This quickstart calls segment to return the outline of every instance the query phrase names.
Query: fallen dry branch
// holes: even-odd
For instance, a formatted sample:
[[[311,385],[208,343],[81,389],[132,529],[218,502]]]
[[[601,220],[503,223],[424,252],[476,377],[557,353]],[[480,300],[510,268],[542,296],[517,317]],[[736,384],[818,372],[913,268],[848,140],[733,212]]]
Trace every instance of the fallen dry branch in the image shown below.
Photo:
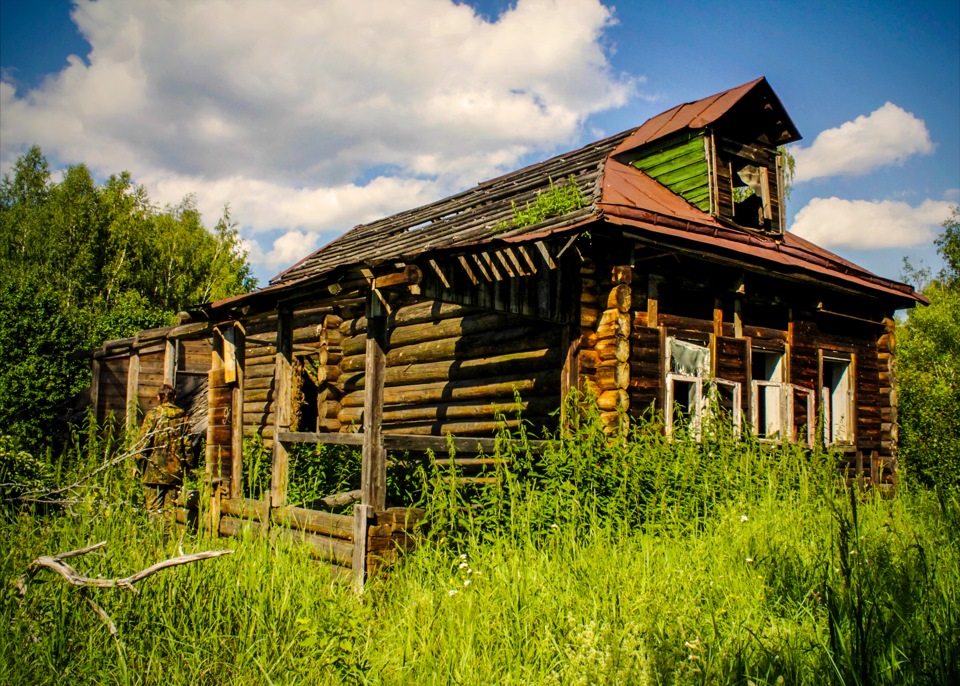
[[[134,592],[138,592],[133,584],[158,572],[168,568],[213,558],[232,553],[232,550],[207,551],[175,557],[155,564],[126,578],[114,579],[92,578],[83,576],[63,560],[88,553],[105,546],[107,542],[101,542],[84,548],[52,556],[41,556],[33,561],[18,581],[17,586],[21,596],[25,596],[27,583],[40,569],[48,569],[58,574],[67,582],[74,586],[94,588],[125,588]]]
[[[132,585],[164,569],[230,554],[232,550],[207,551],[185,555],[180,547],[181,555],[155,564],[128,577],[117,579],[90,578],[82,575],[64,560],[98,550],[106,545],[105,541],[87,547],[51,556],[41,556],[31,562],[26,571],[19,578],[16,585],[22,599],[25,598],[28,583],[36,573],[43,569],[48,569],[60,575],[67,583],[80,588],[86,601],[97,615],[106,625],[112,637],[121,645],[117,636],[118,631],[116,625],[104,609],[86,594],[90,588],[125,588],[136,593],[140,592]]]

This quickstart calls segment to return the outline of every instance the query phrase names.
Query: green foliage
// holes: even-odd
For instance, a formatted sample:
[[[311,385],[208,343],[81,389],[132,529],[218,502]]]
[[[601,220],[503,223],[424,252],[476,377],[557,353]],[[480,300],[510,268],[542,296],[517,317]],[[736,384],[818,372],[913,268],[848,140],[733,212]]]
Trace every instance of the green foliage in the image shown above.
[[[51,483],[52,471],[49,464],[21,449],[11,437],[0,435],[0,501],[7,502],[22,495],[28,491],[49,488]]]
[[[124,464],[98,476],[71,510],[41,516],[25,508],[1,523],[0,576],[15,580],[35,558],[107,541],[103,554],[72,558],[70,564],[88,577],[121,578],[177,554],[231,548],[229,556],[166,570],[137,583],[138,594],[119,589],[77,589],[45,571],[32,580],[23,599],[11,585],[0,597],[0,683],[342,684],[758,684],[953,684],[960,676],[960,507],[958,496],[908,488],[889,500],[846,491],[829,467],[785,447],[757,448],[713,432],[704,447],[644,437],[648,458],[598,429],[587,415],[553,455],[537,461],[523,449],[491,456],[509,459],[506,487],[490,486],[485,493],[431,489],[429,499],[451,500],[466,508],[455,530],[436,526],[391,574],[371,580],[362,596],[335,582],[298,544],[248,531],[236,539],[160,531],[149,524]],[[76,438],[69,463],[87,470],[116,454],[123,441]],[[116,624],[115,638],[86,601],[99,604]],[[641,498],[620,492],[620,484],[650,484]],[[510,484],[522,474],[535,485]],[[59,478],[69,484],[78,472],[64,472]],[[693,467],[709,475],[686,474]]]
[[[589,202],[580,189],[572,173],[565,184],[555,185],[551,178],[548,190],[540,191],[532,202],[527,202],[522,209],[513,203],[513,219],[509,222],[503,221],[496,225],[494,232],[499,233],[505,232],[514,228],[520,228],[533,225],[550,218],[560,216],[587,206]]]
[[[80,311],[63,304],[62,294],[35,278],[26,278],[20,281],[0,279],[0,426],[7,433],[33,446],[45,446],[61,442],[65,428],[55,421],[64,410],[62,404],[89,384],[89,366],[69,361],[67,355],[90,344]]]
[[[925,483],[951,487],[960,486],[960,211],[955,207],[951,217],[943,223],[944,231],[935,242],[946,266],[922,291],[931,300],[928,307],[919,306],[911,310],[906,321],[897,328],[897,361],[900,457],[909,475]]]
[[[17,160],[11,172],[0,181],[0,358],[0,420],[5,431],[39,448],[58,444],[63,432],[45,430],[64,408],[56,409],[85,386],[88,362],[66,360],[67,353],[100,345],[104,339],[130,336],[139,330],[173,323],[179,309],[251,290],[255,285],[239,236],[227,208],[212,232],[203,227],[194,200],[189,196],[177,206],[160,209],[151,205],[144,187],[135,185],[126,171],[98,185],[84,164],[66,168],[61,181],[51,182],[48,162],[36,145]]]

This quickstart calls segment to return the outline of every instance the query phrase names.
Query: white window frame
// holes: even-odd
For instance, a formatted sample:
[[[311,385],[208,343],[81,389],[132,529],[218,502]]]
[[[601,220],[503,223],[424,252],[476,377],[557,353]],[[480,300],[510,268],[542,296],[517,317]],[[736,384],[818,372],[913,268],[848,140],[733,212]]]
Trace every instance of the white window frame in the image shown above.
[[[733,392],[733,435],[739,438],[742,428],[742,384],[722,378],[707,378],[670,372],[666,375],[665,412],[665,432],[668,438],[672,438],[675,424],[674,416],[676,395],[674,382],[692,383],[694,388],[694,398],[692,415],[690,425],[690,433],[697,441],[701,441],[704,425],[712,421],[711,403],[716,400],[718,386],[729,386]]]
[[[815,392],[811,389],[791,383],[753,380],[751,384],[751,416],[750,421],[752,430],[762,442],[778,443],[786,437],[791,442],[797,442],[795,419],[795,411],[794,393],[806,394],[807,424],[806,438],[803,442],[808,447],[812,447],[815,435],[815,421],[810,420],[815,417]],[[759,408],[760,388],[778,388],[780,397],[779,436],[775,438],[760,436],[758,428],[759,422]]]
[[[855,413],[855,390],[854,361],[852,356],[839,356],[835,354],[823,353],[821,360],[821,377],[824,382],[821,388],[821,401],[823,409],[823,439],[825,447],[836,445],[845,446],[854,445],[856,436]],[[834,407],[832,385],[827,383],[825,376],[826,363],[846,365],[846,399],[847,411],[845,415],[846,423],[843,436],[837,439],[833,413]]]
[[[668,438],[672,438],[674,430],[675,394],[674,385],[676,381],[694,384],[694,404],[690,426],[691,435],[699,442],[703,415],[705,407],[705,400],[703,392],[704,377],[686,375],[670,372],[666,374],[665,409],[665,433]]]
[[[725,379],[716,377],[710,380],[709,391],[711,401],[717,400],[718,390],[718,386],[729,386],[733,392],[733,434],[735,438],[739,438],[742,430],[742,383],[732,381]]]

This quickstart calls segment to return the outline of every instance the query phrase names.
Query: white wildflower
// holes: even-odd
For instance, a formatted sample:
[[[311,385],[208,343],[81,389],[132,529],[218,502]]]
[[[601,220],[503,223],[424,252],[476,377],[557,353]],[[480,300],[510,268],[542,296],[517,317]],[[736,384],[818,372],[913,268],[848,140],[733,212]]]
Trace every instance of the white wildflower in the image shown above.
[[[747,522],[748,520],[748,516],[746,515],[741,515],[740,520],[742,522]]]
[[[458,593],[459,592],[455,589],[448,591],[448,596],[452,596]]]
[[[468,586],[470,583],[471,582],[470,579],[465,579],[463,582],[464,587]]]

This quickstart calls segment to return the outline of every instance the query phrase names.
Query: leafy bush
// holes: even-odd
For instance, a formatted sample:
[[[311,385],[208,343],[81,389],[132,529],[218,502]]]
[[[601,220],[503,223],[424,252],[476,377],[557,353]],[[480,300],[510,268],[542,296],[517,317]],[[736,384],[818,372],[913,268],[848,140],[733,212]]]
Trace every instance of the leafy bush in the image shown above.
[[[897,360],[900,457],[908,475],[926,484],[952,488],[960,487],[960,210],[955,207],[951,218],[943,223],[944,231],[937,240],[938,250],[946,266],[922,291],[930,300],[929,307],[917,306],[897,329]]]

